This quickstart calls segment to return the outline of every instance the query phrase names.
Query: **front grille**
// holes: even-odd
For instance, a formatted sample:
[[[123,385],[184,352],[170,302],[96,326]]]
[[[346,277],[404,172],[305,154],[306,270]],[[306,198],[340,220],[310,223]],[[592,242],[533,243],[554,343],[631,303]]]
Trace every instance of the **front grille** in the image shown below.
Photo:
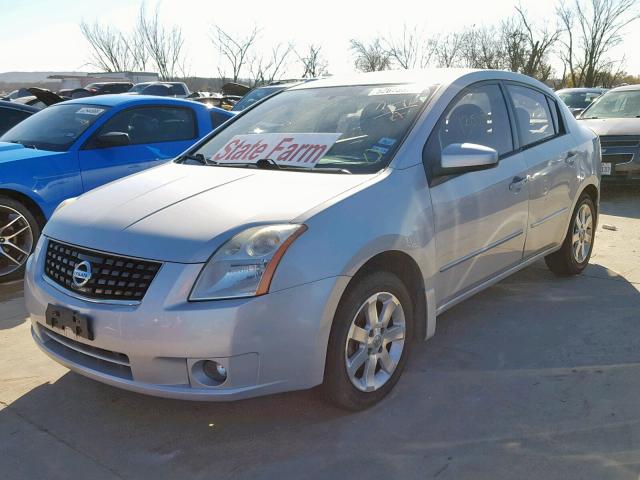
[[[125,379],[132,380],[132,374],[128,356],[124,354],[91,346],[66,337],[43,326],[38,325],[38,329],[45,345],[48,349],[70,361],[90,369]]]
[[[98,300],[141,301],[161,266],[158,262],[135,259],[86,249],[65,244],[49,239],[47,247],[45,266],[45,275],[51,280],[62,287],[81,294],[85,297]],[[73,274],[76,265],[84,261],[88,262],[91,267],[91,274],[89,280],[81,287],[74,283]]]
[[[601,136],[600,139],[601,146],[604,148],[627,147],[631,147],[631,148],[640,146],[640,137],[619,137],[605,136]]]
[[[617,164],[630,162],[633,158],[633,154],[603,154],[602,157],[602,162]]]

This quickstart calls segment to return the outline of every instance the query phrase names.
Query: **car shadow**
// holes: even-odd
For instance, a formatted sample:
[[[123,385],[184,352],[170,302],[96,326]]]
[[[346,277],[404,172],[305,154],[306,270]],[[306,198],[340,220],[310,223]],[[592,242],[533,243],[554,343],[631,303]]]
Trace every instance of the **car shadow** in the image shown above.
[[[600,213],[615,216],[640,219],[640,186],[627,186],[603,185],[601,196]]]
[[[69,447],[120,478],[389,478],[469,478],[491,465],[490,471],[509,471],[510,478],[605,478],[638,475],[638,444],[633,441],[640,437],[640,413],[636,400],[640,395],[640,295],[637,287],[612,273],[611,278],[555,277],[539,262],[439,316],[436,336],[428,342],[412,342],[412,356],[398,385],[384,401],[367,411],[350,414],[324,402],[318,388],[231,403],[206,403],[160,399],[119,390],[68,372],[54,382],[35,387],[0,411],[0,429],[17,415],[44,433],[50,452]],[[64,478],[69,468],[43,458],[41,441],[27,442],[16,455],[33,464],[40,478]]]

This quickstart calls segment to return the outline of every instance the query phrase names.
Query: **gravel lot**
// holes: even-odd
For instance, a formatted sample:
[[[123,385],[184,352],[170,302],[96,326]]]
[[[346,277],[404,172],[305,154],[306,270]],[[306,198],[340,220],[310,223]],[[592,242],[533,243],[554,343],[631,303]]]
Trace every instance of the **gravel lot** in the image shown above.
[[[430,342],[416,343],[407,369],[392,395],[374,409],[351,415],[322,403],[316,391],[292,393],[228,404],[191,403],[147,397],[105,386],[72,373],[48,359],[32,342],[19,285],[0,286],[0,475],[1,479],[282,478],[308,478],[569,479],[640,478],[640,201],[640,191],[605,191],[594,256],[585,274],[577,278],[556,278],[540,262],[465,302],[440,317],[436,336]],[[603,230],[603,224],[616,225],[617,231]]]

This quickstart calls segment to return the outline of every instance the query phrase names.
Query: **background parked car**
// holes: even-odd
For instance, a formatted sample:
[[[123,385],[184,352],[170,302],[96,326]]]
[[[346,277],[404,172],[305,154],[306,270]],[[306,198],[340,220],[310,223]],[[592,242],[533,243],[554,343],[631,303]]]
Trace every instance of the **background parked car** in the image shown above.
[[[249,92],[236,103],[231,110],[234,112],[238,112],[243,110],[266,97],[273,94],[288,88],[298,85],[302,81],[295,80],[297,81],[278,82],[255,88]]]
[[[191,94],[186,84],[182,82],[142,82],[144,83],[139,83],[131,87],[128,91],[128,93],[149,95],[168,96],[179,98],[186,98]]]
[[[129,91],[133,87],[133,83],[129,82],[96,82],[86,85],[84,88],[93,95],[116,94],[124,93]]]
[[[616,88],[608,91],[591,104],[582,114],[579,118],[581,124],[588,127],[600,136],[600,140],[602,152],[602,175],[603,183],[630,184],[640,184],[640,85],[631,85]]]
[[[568,88],[556,91],[556,93],[567,106],[575,118],[576,117],[595,100],[608,90],[607,89],[601,88]]]
[[[24,120],[40,110],[38,108],[13,102],[5,101],[0,101],[0,136],[8,130],[20,122]]]
[[[43,110],[18,124],[0,137],[0,244],[0,281],[20,277],[24,263],[32,250],[46,221],[61,202],[103,184],[161,163],[174,157],[217,126],[227,112],[214,112],[200,104],[184,100],[144,96],[108,95],[68,101]]]
[[[66,100],[65,98],[49,90],[35,87],[24,89],[29,95],[19,97],[13,100],[13,103],[31,106],[39,110],[60,102]]]

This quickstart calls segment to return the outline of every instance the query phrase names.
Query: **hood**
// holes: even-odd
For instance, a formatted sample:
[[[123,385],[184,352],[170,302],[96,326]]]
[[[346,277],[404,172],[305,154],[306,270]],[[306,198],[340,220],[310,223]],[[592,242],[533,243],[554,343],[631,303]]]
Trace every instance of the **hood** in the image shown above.
[[[92,249],[147,259],[183,263],[204,263],[217,248],[234,234],[252,225],[271,223],[288,223],[320,204],[369,180],[374,175],[349,175],[197,166],[169,163],[123,179],[92,191],[57,212],[45,227],[43,234],[62,241]]]
[[[16,161],[63,154],[64,152],[56,152],[45,150],[39,150],[31,148],[27,148],[20,144],[5,142],[0,142],[0,165],[4,163]],[[7,180],[6,178],[0,178],[0,183]]]
[[[32,87],[27,89],[30,93],[43,103],[48,106],[64,101],[65,99],[53,92],[49,90],[35,87]]]
[[[640,118],[604,118],[602,119],[587,119],[579,120],[580,125],[590,128],[595,133],[600,136],[612,136],[633,135],[640,136]]]

